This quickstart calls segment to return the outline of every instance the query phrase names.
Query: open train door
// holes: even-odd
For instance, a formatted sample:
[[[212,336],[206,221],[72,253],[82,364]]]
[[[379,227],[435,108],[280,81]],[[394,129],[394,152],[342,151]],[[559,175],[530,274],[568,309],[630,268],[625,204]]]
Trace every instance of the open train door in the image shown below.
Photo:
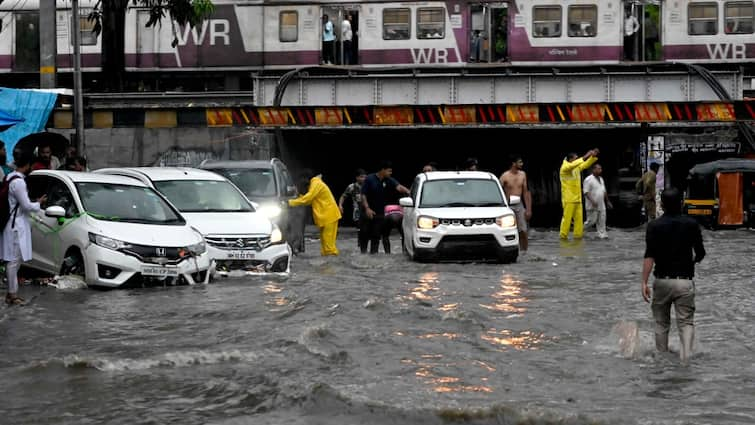
[[[470,9],[471,20],[470,49],[469,62],[502,62],[508,60],[508,4],[500,1],[495,3],[487,3],[471,4]]]
[[[729,225],[740,225],[744,224],[744,207],[743,196],[744,190],[743,181],[743,173],[739,172],[720,172],[716,174],[718,189],[719,202],[718,225],[728,226]]]
[[[330,5],[322,7],[322,14],[328,16],[333,25],[336,37],[333,49],[334,64],[344,65],[359,64],[358,43],[359,15],[360,10],[358,5],[347,4],[335,6]],[[347,27],[343,22],[348,19],[351,29],[351,43],[349,47],[347,29]]]

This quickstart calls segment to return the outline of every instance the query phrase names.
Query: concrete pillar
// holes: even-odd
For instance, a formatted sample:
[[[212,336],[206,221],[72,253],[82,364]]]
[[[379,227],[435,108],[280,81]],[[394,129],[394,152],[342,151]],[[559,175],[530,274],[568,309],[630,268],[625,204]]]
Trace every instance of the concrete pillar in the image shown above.
[[[55,88],[57,84],[56,77],[56,57],[57,53],[56,16],[56,1],[40,1],[39,21],[40,35],[40,88]]]

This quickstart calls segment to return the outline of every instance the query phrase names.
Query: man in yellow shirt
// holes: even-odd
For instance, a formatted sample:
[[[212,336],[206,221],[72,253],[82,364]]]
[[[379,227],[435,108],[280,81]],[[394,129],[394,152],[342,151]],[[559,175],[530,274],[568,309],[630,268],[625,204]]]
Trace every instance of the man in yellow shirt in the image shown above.
[[[319,175],[314,175],[311,170],[305,170],[300,173],[300,180],[308,180],[308,187],[307,192],[294,199],[288,201],[289,206],[293,207],[307,205],[311,205],[313,214],[314,223],[320,229],[321,251],[321,256],[339,255],[336,243],[338,223],[341,217],[340,211],[333,195],[328,186],[324,183]]]
[[[573,236],[576,240],[583,237],[583,214],[582,207],[581,172],[594,164],[600,151],[596,148],[589,151],[579,158],[576,153],[569,153],[562,163],[559,174],[560,178],[562,197],[563,216],[561,222],[559,235],[561,239],[567,239],[570,228],[573,220],[574,224],[573,231]]]

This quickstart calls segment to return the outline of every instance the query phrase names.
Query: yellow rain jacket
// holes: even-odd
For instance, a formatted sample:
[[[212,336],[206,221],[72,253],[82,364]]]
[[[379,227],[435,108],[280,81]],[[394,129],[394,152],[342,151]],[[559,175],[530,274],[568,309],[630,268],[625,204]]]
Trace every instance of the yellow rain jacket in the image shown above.
[[[308,192],[294,199],[288,201],[289,206],[295,207],[296,206],[311,205],[313,214],[314,223],[319,227],[323,227],[328,224],[338,221],[341,217],[341,213],[329,187],[324,183],[319,176],[311,178]]]
[[[581,172],[589,167],[596,162],[598,158],[594,156],[586,160],[579,158],[571,162],[564,159],[560,169],[560,176],[562,203],[582,203],[581,178]]]

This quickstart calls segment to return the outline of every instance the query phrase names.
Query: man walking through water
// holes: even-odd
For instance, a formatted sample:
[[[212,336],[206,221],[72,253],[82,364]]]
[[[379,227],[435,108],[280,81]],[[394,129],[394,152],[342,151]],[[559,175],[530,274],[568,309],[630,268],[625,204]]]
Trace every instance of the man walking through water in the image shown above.
[[[635,187],[637,192],[640,194],[643,200],[643,206],[648,221],[656,219],[656,189],[657,173],[660,169],[660,165],[654,162],[650,166],[648,171],[642,175],[642,176],[637,182]]]
[[[528,225],[532,212],[532,199],[528,187],[526,174],[523,170],[523,161],[521,156],[515,154],[510,156],[510,168],[501,175],[500,180],[510,204],[510,196],[516,196],[520,197],[520,203],[515,205],[509,205],[515,214],[519,235],[520,251],[526,252],[528,248],[528,239],[527,237]]]
[[[583,191],[585,196],[586,204],[587,220],[584,227],[588,229],[595,225],[599,239],[603,239],[607,238],[606,223],[607,214],[605,209],[613,207],[609,199],[602,174],[602,166],[597,163],[592,166],[592,173],[583,181]]]
[[[643,263],[641,288],[643,299],[647,302],[651,302],[651,292],[647,282],[652,269],[655,277],[652,293],[652,310],[655,321],[655,338],[657,351],[668,352],[668,337],[670,326],[670,308],[673,303],[676,313],[677,326],[681,342],[680,358],[683,364],[687,364],[690,357],[694,338],[695,286],[693,279],[694,273],[694,264],[703,260],[705,253],[700,228],[697,222],[692,218],[681,215],[682,201],[681,192],[675,188],[670,188],[663,191],[661,198],[664,216],[648,223],[646,234],[646,249]]]
[[[600,151],[596,148],[586,152],[580,159],[575,152],[569,153],[562,163],[560,170],[560,181],[561,185],[563,214],[560,229],[559,235],[561,239],[568,239],[568,234],[573,220],[574,223],[573,234],[574,239],[579,239],[583,237],[583,216],[582,207],[581,172],[591,166],[597,161],[597,156]]]

